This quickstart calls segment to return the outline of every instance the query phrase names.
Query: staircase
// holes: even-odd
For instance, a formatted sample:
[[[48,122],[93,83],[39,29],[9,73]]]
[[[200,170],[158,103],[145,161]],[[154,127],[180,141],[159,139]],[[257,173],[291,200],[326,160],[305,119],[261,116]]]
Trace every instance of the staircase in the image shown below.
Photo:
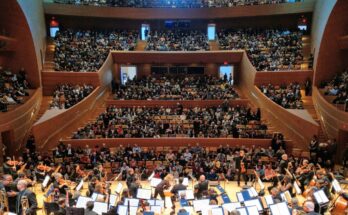
[[[42,99],[41,105],[35,120],[34,123],[35,124],[44,114],[49,108],[49,105],[52,100],[53,97],[51,96],[43,96]]]
[[[211,51],[216,51],[220,50],[218,41],[216,40],[214,41],[209,41],[209,46]]]
[[[140,40],[139,39],[135,48],[135,51],[144,51],[147,45],[147,41]]]
[[[327,142],[328,138],[329,139],[326,133],[323,125],[321,121],[318,116],[314,106],[313,101],[311,96],[304,96],[306,94],[303,92],[301,92],[303,96],[302,96],[303,104],[304,109],[306,109],[312,117],[319,125],[319,130],[318,134],[319,142]]]
[[[55,48],[54,41],[50,39],[47,42],[45,57],[45,62],[43,66],[43,70],[46,71],[50,71],[54,70],[54,52]]]

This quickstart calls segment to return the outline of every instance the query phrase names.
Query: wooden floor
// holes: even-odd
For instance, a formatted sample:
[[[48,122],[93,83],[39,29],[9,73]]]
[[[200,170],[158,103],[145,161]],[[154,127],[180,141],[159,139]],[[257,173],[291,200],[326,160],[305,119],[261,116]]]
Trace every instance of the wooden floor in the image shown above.
[[[236,192],[238,192],[243,188],[237,186],[237,182],[233,181],[234,182],[221,182],[220,184],[225,190],[230,198],[232,202],[237,202]],[[37,215],[41,215],[45,214],[43,211],[43,204],[44,200],[43,193],[41,190],[41,184],[37,184],[34,188],[30,188],[36,193],[39,206],[40,210],[39,208]],[[169,197],[166,197],[166,201],[167,207],[163,212],[162,214],[167,215],[169,215],[172,210],[170,201]],[[126,186],[125,181],[120,181],[122,182],[113,182],[111,187],[112,193],[112,195],[115,191],[116,187],[118,183],[122,183],[124,188]],[[81,195],[85,197],[87,189],[88,186],[86,182],[81,190]],[[142,188],[150,188],[150,185],[148,181],[143,181],[141,182]],[[297,196],[298,199],[301,205],[304,200],[304,196]],[[253,185],[258,192],[260,191],[260,186],[256,183]],[[270,186],[270,183],[265,183],[265,190],[267,196],[268,194],[267,187]],[[180,208],[179,203],[176,203],[176,214]],[[191,180],[188,187],[188,189],[192,189],[193,187]],[[219,200],[219,205],[221,205],[222,201],[221,199],[217,199]],[[252,185],[251,181],[247,184],[252,187]],[[327,213],[325,214],[329,214],[331,213]]]

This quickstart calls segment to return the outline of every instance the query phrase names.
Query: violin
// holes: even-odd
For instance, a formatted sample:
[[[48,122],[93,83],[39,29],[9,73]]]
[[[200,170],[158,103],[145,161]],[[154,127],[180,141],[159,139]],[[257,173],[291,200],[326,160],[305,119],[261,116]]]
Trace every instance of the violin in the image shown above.
[[[48,166],[41,164],[40,163],[37,167],[37,169],[41,171],[48,172],[52,170],[52,168]]]

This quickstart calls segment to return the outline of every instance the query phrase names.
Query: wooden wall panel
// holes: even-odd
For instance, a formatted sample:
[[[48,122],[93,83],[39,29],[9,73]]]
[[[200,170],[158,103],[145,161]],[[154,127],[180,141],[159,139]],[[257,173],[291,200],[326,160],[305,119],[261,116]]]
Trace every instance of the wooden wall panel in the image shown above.
[[[10,154],[19,154],[21,153],[20,149],[24,147],[24,142],[29,132],[37,114],[39,110],[42,98],[42,91],[40,87],[39,89],[35,90],[34,94],[30,98],[30,99],[20,106],[15,109],[15,110],[4,113],[0,113],[0,133],[3,132],[10,131],[11,135],[11,143],[4,143],[8,148]]]
[[[255,86],[259,86],[263,84],[268,84],[270,83],[274,85],[277,84],[277,85],[282,84],[287,84],[297,82],[301,84],[304,84],[308,79],[312,81],[313,75],[313,70],[309,70],[305,71],[304,70],[301,70],[297,71],[278,71],[272,72],[274,71],[264,72],[258,72],[256,73],[255,82]]]
[[[51,139],[55,138],[56,136],[60,136],[69,125],[81,119],[85,116],[89,114],[92,110],[96,108],[96,102],[104,97],[102,97],[105,93],[105,87],[97,87],[90,95],[80,102],[71,108],[60,114],[54,117],[33,126],[32,130],[39,150],[46,150]],[[57,142],[54,144],[58,144]]]
[[[76,84],[85,84],[83,83],[94,85],[92,86],[96,87],[100,85],[99,74],[96,72],[87,72],[89,73],[81,72],[55,72],[51,71],[53,72],[42,72],[42,76],[43,92],[44,96],[51,96],[53,92],[57,85],[65,83]]]
[[[275,103],[268,98],[255,86],[255,82],[257,74],[255,69],[247,57],[245,52],[240,65],[241,72],[240,73],[239,85],[243,93],[256,105],[261,108],[262,117],[266,119],[275,127],[289,138],[293,140],[293,147],[304,149],[307,149],[307,145],[314,134],[318,134],[319,126],[314,124],[291,113],[285,109]]]
[[[262,147],[267,148],[270,146],[271,140],[269,139],[250,139],[228,138],[162,138],[158,139],[154,138],[116,138],[114,139],[106,139],[84,140],[63,140],[62,142],[66,144],[70,144],[74,147],[80,147],[84,148],[87,144],[91,147],[97,145],[101,146],[104,142],[107,147],[117,147],[121,145],[125,146],[129,144],[132,145],[136,144],[142,147],[182,147],[191,145],[192,146],[199,142],[202,147],[217,147],[220,145],[229,145],[233,147],[240,146],[252,147],[253,145]]]
[[[197,107],[209,107],[218,106],[222,104],[224,100],[197,100],[193,101],[181,100],[174,100],[170,101],[158,100],[150,100],[152,101],[146,100],[107,100],[106,103],[108,105],[113,105],[117,107],[128,107],[139,106],[144,107],[142,106],[149,107],[161,107],[159,106],[168,107],[176,107],[177,103],[179,103],[183,105],[183,107],[190,107],[188,108]],[[246,99],[237,99],[235,100],[230,100],[229,102],[230,106],[248,106],[250,100]]]
[[[338,0],[335,6],[332,11],[325,28],[318,52],[317,62],[316,66],[316,70],[314,76],[314,83],[317,87],[322,81],[330,81],[336,73],[344,72],[343,71],[348,65],[347,58],[348,54],[343,52],[340,48],[340,44],[339,39],[343,36],[347,35],[348,31],[347,27],[348,19],[347,13],[348,9],[348,1],[342,0]]]
[[[328,102],[321,94],[317,87],[314,86],[312,95],[315,108],[317,112],[320,116],[322,122],[324,126],[325,131],[330,138],[334,138],[338,140],[338,148],[337,150],[339,158],[341,158],[344,151],[347,146],[347,142],[348,140],[344,140],[340,138],[342,133],[348,132],[348,112],[346,112],[336,109],[334,105]]]
[[[111,18],[143,20],[160,19],[219,19],[224,18],[247,17],[278,15],[289,14],[300,14],[310,12],[312,12],[314,8],[314,4],[315,0],[306,0],[303,2],[288,4],[282,4],[264,5],[254,6],[214,8],[194,8],[188,9],[176,8],[126,8],[104,7],[98,7],[57,4],[45,3],[44,8],[46,14],[56,15],[85,16]]]
[[[11,68],[13,72],[17,73],[22,67],[26,70],[27,74],[27,78],[32,87],[36,88],[40,87],[40,83],[39,68],[32,36],[29,26],[24,14],[17,1],[12,0],[10,1],[2,1],[0,9],[0,23],[1,29],[5,30],[10,36],[16,39],[14,46],[15,51],[7,52],[0,52],[0,55],[4,56],[2,61],[3,61],[5,67]]]

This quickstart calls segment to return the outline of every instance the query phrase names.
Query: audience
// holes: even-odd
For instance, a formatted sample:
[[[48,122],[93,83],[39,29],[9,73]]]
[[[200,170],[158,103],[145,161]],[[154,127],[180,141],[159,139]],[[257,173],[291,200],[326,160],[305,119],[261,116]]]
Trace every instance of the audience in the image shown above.
[[[94,89],[92,85],[89,85],[85,84],[81,86],[79,85],[75,85],[75,86],[68,84],[63,84],[58,86],[57,86],[53,94],[53,98],[51,103],[50,106],[51,109],[67,109],[73,106],[82,100],[90,94],[93,90]]]
[[[114,99],[121,100],[132,100],[130,99],[139,100],[215,100],[234,99],[239,98],[238,94],[232,85],[228,83],[227,79],[220,79],[210,76],[199,76],[173,77],[167,76],[155,77],[150,76],[137,80],[130,80],[124,85],[119,87],[119,89],[115,91]]]
[[[287,30],[273,29],[258,30],[249,28],[250,29],[243,29],[223,30],[218,33],[220,48],[226,50],[234,50],[245,49],[256,70],[261,71],[267,71],[288,70],[301,69],[301,63],[303,59],[302,50],[302,33],[298,31],[291,32]]]
[[[231,108],[226,101],[223,105],[216,107],[204,108],[196,107],[191,109],[185,108],[178,103],[176,108],[157,107],[153,108],[138,107],[128,108],[118,108],[114,106],[108,107],[105,112],[99,115],[95,122],[88,124],[73,134],[73,139],[117,138],[150,138],[173,137],[187,137],[210,138],[226,137],[243,138],[269,138],[266,125],[260,122],[260,110],[258,109],[255,113],[249,108],[237,106]]]
[[[290,109],[303,109],[303,102],[301,98],[301,88],[300,84],[296,83],[290,83],[289,85],[285,85],[285,84],[279,86],[275,86],[271,84],[266,85],[262,85],[259,87],[262,92],[273,101],[279,105],[285,108]]]
[[[158,31],[150,32],[147,41],[147,46],[144,50],[157,51],[206,51],[210,49],[207,38],[206,32],[193,30],[170,30],[166,31]]]
[[[9,109],[7,109],[8,105],[12,105],[19,104],[23,103],[23,97],[25,96],[29,96],[28,90],[30,86],[26,79],[26,73],[24,69],[25,68],[21,68],[18,74],[14,74],[10,69],[4,69],[4,68],[0,66],[0,111],[5,112]]]
[[[98,70],[104,62],[110,50],[134,50],[137,41],[138,35],[135,31],[96,31],[86,30],[84,31],[64,30],[58,32],[55,38],[55,49],[54,58],[56,71],[69,71],[94,72]]]
[[[335,104],[347,104],[348,102],[348,95],[347,97],[348,89],[348,69],[346,69],[343,73],[339,74],[336,75],[333,80],[324,85],[325,93],[325,95],[336,96],[334,100],[332,102]]]
[[[121,7],[127,7],[150,8],[159,8],[157,7],[166,8],[200,8],[228,7],[253,5],[273,4],[284,3],[290,2],[287,0],[168,0],[108,0],[54,0],[55,3],[73,4],[82,5],[102,6]],[[297,2],[302,0],[296,0]]]

